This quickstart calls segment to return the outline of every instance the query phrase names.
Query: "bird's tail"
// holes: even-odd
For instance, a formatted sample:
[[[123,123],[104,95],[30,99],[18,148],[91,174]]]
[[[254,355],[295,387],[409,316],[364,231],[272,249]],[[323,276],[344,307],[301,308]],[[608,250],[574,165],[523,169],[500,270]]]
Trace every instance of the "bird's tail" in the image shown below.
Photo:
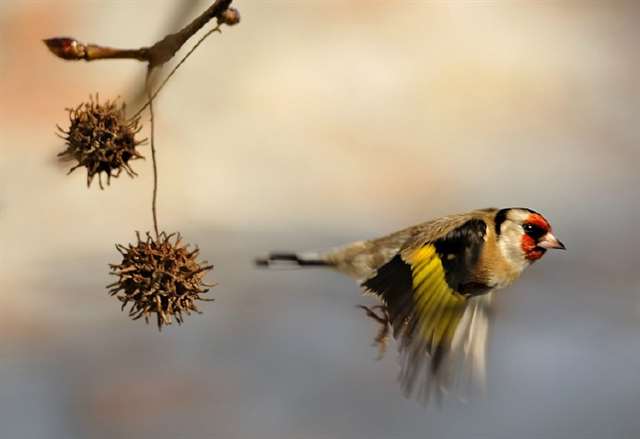
[[[272,268],[276,267],[280,268],[309,267],[327,267],[332,265],[326,258],[326,257],[319,253],[303,253],[281,252],[272,252],[265,257],[256,259],[255,264],[260,267]]]

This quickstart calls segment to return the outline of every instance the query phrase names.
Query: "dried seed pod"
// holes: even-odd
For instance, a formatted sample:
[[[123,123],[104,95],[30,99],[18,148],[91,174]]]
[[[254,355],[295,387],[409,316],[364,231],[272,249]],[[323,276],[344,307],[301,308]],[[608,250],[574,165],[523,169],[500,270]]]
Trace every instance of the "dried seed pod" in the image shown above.
[[[181,236],[177,234],[167,234],[163,231],[155,240],[149,232],[143,240],[137,231],[137,243],[126,246],[117,243],[116,247],[123,257],[121,264],[110,264],[111,274],[119,277],[118,281],[108,286],[109,293],[121,301],[123,310],[130,303],[129,316],[136,320],[143,316],[148,324],[151,313],[155,313],[158,327],[161,331],[163,325],[172,324],[172,316],[180,325],[183,321],[183,313],[189,315],[193,312],[201,313],[194,303],[198,300],[214,301],[203,296],[213,285],[204,283],[205,273],[214,267],[205,261],[197,262],[198,248],[189,251],[189,246],[181,243]]]
[[[89,102],[85,102],[72,109],[66,109],[69,113],[70,125],[68,130],[64,130],[58,126],[60,132],[59,136],[66,141],[67,148],[57,156],[63,161],[69,161],[74,160],[78,163],[69,170],[69,174],[78,168],[83,167],[87,168],[87,185],[88,187],[97,173],[100,187],[103,190],[102,173],[106,173],[106,180],[109,185],[111,177],[118,177],[124,168],[129,177],[133,177],[137,175],[129,165],[130,160],[144,158],[135,148],[147,140],[136,140],[135,136],[142,128],[139,124],[140,117],[127,120],[125,116],[125,103],[118,107],[114,101],[107,101],[103,104],[99,103],[97,94],[95,100],[91,97]]]

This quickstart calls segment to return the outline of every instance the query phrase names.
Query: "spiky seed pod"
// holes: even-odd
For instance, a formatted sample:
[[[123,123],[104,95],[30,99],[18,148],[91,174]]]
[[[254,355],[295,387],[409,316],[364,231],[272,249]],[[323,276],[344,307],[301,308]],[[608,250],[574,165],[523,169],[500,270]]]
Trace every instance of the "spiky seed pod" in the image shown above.
[[[214,265],[207,265],[207,261],[197,262],[198,248],[189,251],[188,244],[183,245],[179,234],[167,234],[163,232],[155,239],[147,232],[145,240],[136,231],[137,243],[126,246],[117,244],[116,248],[122,255],[123,259],[120,264],[110,264],[111,274],[119,277],[118,281],[108,286],[110,295],[115,296],[122,302],[122,311],[130,303],[129,316],[134,320],[144,317],[148,324],[151,313],[156,313],[158,329],[162,330],[162,325],[170,325],[173,316],[180,325],[183,321],[183,313],[189,315],[193,312],[201,313],[194,303],[198,300],[213,301],[202,296],[214,285],[204,284],[205,273],[212,269]]]
[[[136,140],[136,135],[142,128],[139,124],[139,117],[127,120],[125,116],[125,103],[118,107],[115,101],[106,101],[103,105],[99,101],[97,94],[94,100],[91,96],[89,102],[83,102],[75,108],[68,109],[70,122],[69,129],[65,130],[58,126],[60,131],[59,136],[65,140],[67,148],[57,156],[63,161],[74,160],[78,163],[69,170],[69,174],[78,168],[83,167],[87,168],[87,185],[88,187],[97,173],[100,187],[103,190],[102,173],[106,173],[106,180],[109,185],[111,177],[118,177],[124,168],[129,177],[133,177],[137,175],[129,165],[130,160],[144,158],[135,148],[147,140]]]

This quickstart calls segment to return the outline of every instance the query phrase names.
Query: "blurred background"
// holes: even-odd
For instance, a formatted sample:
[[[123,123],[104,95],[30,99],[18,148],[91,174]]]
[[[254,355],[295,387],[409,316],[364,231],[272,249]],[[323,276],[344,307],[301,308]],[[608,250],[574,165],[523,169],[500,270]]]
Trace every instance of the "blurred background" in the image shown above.
[[[0,2],[0,134],[0,436],[4,438],[425,438],[615,438],[640,436],[640,282],[637,275],[640,212],[639,189],[640,8],[636,2],[452,2],[352,0],[340,1],[233,1],[242,14],[241,24],[207,40],[161,93],[155,107],[160,179],[159,212],[162,230],[182,232],[216,267],[208,279],[219,283],[203,313],[159,333],[154,326],[130,321],[107,291],[108,264],[121,261],[114,244],[132,242],[136,231],[151,229],[151,160],[132,163],[140,178],[120,177],[105,190],[86,188],[83,169],[68,176],[54,158],[64,145],[54,134],[56,124],[67,126],[66,110],[98,91],[103,98],[129,97],[142,86],[145,66],[132,61],[72,63],[53,58],[40,39],[65,35],[118,48],[148,45],[197,16],[211,2],[158,0],[114,1],[11,0]],[[425,408],[403,397],[395,380],[398,369],[393,346],[381,362],[371,344],[377,328],[355,305],[372,303],[350,279],[325,271],[256,271],[252,258],[271,249],[297,250],[320,249],[380,235],[442,215],[487,206],[528,206],[545,214],[570,251],[548,254],[513,287],[500,293],[489,352],[488,393],[466,403],[453,399]]]

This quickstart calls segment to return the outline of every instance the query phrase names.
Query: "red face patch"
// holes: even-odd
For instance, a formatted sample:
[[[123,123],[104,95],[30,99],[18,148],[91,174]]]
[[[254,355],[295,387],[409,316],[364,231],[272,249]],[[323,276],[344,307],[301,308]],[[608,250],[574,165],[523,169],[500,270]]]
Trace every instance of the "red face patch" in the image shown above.
[[[547,220],[539,214],[535,213],[533,213],[527,218],[526,223],[532,224],[539,227],[547,232],[551,231],[551,227]]]
[[[536,213],[531,213],[523,225],[525,232],[522,237],[521,243],[521,247],[527,259],[533,261],[540,259],[545,253],[545,249],[537,246],[538,239],[547,234],[551,228],[549,224],[544,217]]]
[[[525,234],[522,236],[521,247],[525,255],[526,259],[533,261],[540,259],[544,255],[546,250],[537,246],[537,243],[535,239]]]

